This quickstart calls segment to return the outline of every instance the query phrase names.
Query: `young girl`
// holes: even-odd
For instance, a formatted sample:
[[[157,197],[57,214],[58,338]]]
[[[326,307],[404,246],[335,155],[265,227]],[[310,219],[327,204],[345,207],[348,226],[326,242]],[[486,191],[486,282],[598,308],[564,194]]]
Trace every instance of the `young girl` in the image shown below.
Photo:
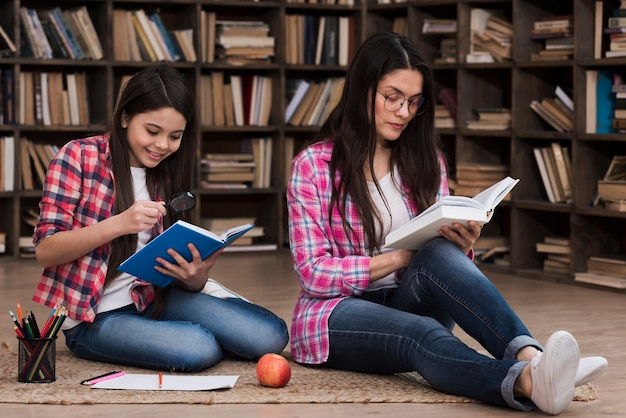
[[[163,289],[117,270],[118,265],[177,219],[163,202],[178,193],[189,190],[197,148],[198,130],[194,98],[182,74],[166,64],[140,70],[125,86],[113,118],[112,129],[105,134],[71,141],[62,147],[49,167],[40,205],[40,217],[34,236],[37,258],[44,270],[33,300],[51,307],[57,304],[67,306],[68,316],[63,327],[67,345],[77,356],[91,360],[162,370],[196,372],[214,365],[229,355],[255,360],[267,352],[280,353],[287,344],[288,332],[284,321],[267,310],[240,298],[217,298],[201,292],[219,253],[202,260],[196,248],[188,243],[193,259],[189,262],[173,250],[168,251],[178,263],[170,263],[160,257],[155,260],[156,269],[175,278],[174,285]]]
[[[388,32],[372,35],[358,50],[349,69],[341,99],[322,126],[316,142],[295,156],[287,192],[291,252],[301,289],[294,312],[291,334],[291,351],[297,362],[372,373],[419,372],[436,390],[461,395],[520,410],[538,408],[549,414],[559,414],[573,399],[575,385],[588,382],[606,369],[606,359],[599,357],[580,359],[577,341],[566,331],[555,332],[544,347],[533,337],[493,285],[474,264],[472,248],[482,229],[475,223],[450,225],[441,229],[440,236],[416,251],[380,249],[385,236],[449,193],[446,169],[434,129],[434,96],[432,75],[424,60],[408,38]],[[451,332],[457,323],[492,355],[487,357],[470,348]]]

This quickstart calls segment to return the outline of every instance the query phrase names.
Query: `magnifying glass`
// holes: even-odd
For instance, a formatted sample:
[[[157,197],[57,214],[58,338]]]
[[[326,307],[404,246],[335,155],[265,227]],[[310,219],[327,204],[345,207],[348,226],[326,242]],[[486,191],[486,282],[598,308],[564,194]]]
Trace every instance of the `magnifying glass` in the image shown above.
[[[187,212],[191,210],[195,207],[196,203],[195,196],[191,192],[187,191],[174,195],[165,206],[170,209],[177,213],[183,213]]]

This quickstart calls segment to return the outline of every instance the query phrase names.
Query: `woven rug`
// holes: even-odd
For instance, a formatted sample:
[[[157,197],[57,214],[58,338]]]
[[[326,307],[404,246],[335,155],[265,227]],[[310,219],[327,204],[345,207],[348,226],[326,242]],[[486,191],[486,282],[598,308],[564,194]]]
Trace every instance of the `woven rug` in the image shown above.
[[[159,403],[184,404],[333,403],[452,403],[476,402],[467,398],[443,394],[430,388],[426,382],[416,373],[407,373],[392,375],[373,375],[302,366],[293,362],[288,352],[282,353],[289,359],[293,375],[287,386],[279,389],[267,388],[260,385],[256,379],[254,362],[226,360],[200,374],[207,375],[240,375],[235,387],[228,390],[206,391],[142,391],[94,389],[80,385],[79,381],[120,368],[110,364],[86,361],[75,357],[65,346],[57,345],[56,366],[56,381],[49,383],[21,383],[17,381],[17,342],[1,342],[0,350],[0,403],[65,404],[151,404]],[[594,386],[586,385],[577,389],[575,400],[589,401],[597,398]],[[129,367],[123,367],[127,373],[156,373],[149,370]]]

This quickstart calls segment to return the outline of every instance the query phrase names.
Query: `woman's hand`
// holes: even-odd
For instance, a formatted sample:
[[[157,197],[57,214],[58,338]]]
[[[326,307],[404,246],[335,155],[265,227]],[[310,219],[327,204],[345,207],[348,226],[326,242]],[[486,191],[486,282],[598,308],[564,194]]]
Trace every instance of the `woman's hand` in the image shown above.
[[[465,254],[468,254],[472,249],[475,242],[479,237],[481,232],[481,228],[475,221],[469,221],[467,226],[460,223],[454,223],[450,226],[445,226],[440,229],[439,232],[442,236],[456,244]]]
[[[217,258],[223,250],[219,250],[204,260],[202,260],[200,253],[194,245],[189,242],[188,247],[193,259],[189,262],[177,252],[172,249],[168,249],[168,254],[173,257],[176,263],[171,263],[161,257],[157,257],[156,261],[160,264],[155,267],[157,271],[172,277],[176,279],[179,286],[187,290],[196,292],[202,290],[209,276],[209,272],[217,260]]]
[[[127,209],[115,217],[118,221],[118,225],[123,226],[125,234],[136,234],[142,231],[148,230],[154,227],[162,216],[167,215],[167,210],[162,202],[139,200]]]

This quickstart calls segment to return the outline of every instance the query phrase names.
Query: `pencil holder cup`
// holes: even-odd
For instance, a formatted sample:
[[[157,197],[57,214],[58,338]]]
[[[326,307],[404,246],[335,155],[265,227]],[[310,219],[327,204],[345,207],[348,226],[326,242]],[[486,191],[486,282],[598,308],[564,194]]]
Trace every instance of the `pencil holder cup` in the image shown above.
[[[56,380],[55,372],[56,360],[56,342],[57,336],[47,338],[24,338],[18,337],[18,381],[28,383],[48,383]]]

